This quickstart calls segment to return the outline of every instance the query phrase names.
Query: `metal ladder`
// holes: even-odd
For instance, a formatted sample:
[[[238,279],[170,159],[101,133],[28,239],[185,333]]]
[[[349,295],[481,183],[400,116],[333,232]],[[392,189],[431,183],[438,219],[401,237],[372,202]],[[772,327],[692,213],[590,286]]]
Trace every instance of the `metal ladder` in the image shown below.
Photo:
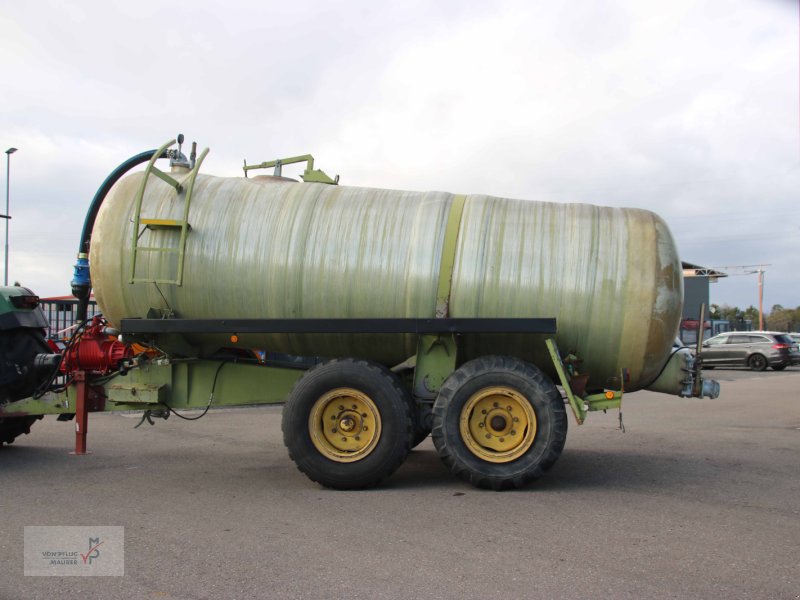
[[[146,167],[135,200],[134,222],[131,245],[131,265],[129,283],[143,282],[182,285],[185,258],[186,240],[191,227],[188,221],[188,216],[195,181],[201,165],[209,151],[208,147],[203,150],[186,178],[180,182],[154,166],[156,161],[163,155],[165,151],[176,143],[177,139],[172,139],[160,147],[153,155]],[[148,181],[151,174],[156,176],[174,188],[178,195],[184,194],[184,205],[183,216],[181,220],[150,218],[142,218],[141,213],[142,203]],[[163,279],[148,277],[136,277],[136,265],[141,253],[152,253],[177,254],[177,272],[174,279]],[[177,248],[154,246],[140,246],[139,241],[143,231],[139,230],[143,224],[145,229],[156,230],[180,230],[180,238]]]

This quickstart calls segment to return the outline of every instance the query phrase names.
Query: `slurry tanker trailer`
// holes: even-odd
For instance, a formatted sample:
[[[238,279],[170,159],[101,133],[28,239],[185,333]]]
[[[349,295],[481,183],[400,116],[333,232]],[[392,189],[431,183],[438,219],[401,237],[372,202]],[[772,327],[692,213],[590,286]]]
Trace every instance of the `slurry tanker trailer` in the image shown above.
[[[24,288],[4,288],[0,294],[0,337],[4,359],[0,367],[0,442],[10,443],[46,413],[75,419],[77,453],[86,452],[88,412],[141,410],[148,419],[198,409],[285,402],[281,426],[290,457],[307,477],[331,488],[350,489],[374,485],[400,467],[412,448],[429,435],[448,470],[475,485],[496,489],[519,487],[542,475],[555,463],[565,445],[568,409],[580,425],[590,411],[620,408],[623,393],[643,389],[689,397],[718,396],[718,383],[702,379],[697,359],[686,349],[672,349],[682,310],[682,270],[673,238],[662,219],[646,210],[515,200],[488,196],[346,187],[316,168],[310,155],[244,166],[244,177],[218,177],[199,173],[208,149],[183,155],[182,137],[131,158],[109,175],[92,202],[81,237],[72,288],[78,300],[78,322],[63,346],[46,341],[37,296]],[[305,162],[302,182],[282,177],[282,166]],[[103,314],[86,319],[91,289]],[[254,175],[256,169],[274,169],[273,175]]]

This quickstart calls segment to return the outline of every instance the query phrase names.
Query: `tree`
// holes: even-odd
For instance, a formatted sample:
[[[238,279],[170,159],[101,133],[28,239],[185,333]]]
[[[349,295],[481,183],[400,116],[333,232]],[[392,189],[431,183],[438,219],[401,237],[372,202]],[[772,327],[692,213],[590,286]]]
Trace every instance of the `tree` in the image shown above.
[[[727,320],[733,322],[739,322],[742,318],[742,313],[738,307],[732,307],[726,304],[721,306],[717,306],[716,318],[723,320]]]
[[[743,319],[752,321],[753,323],[757,325],[759,321],[759,312],[757,308],[751,305],[746,309],[742,312]]]
[[[780,331],[795,331],[800,329],[800,306],[794,309],[786,308],[780,305],[775,305],[767,317],[767,321],[769,329]]]

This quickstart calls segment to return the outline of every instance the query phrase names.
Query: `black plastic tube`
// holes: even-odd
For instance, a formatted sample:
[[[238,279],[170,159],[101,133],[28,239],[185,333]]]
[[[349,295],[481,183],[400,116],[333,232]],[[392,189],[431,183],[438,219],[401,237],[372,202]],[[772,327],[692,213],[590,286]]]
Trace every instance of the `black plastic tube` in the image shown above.
[[[128,159],[117,167],[105,180],[96,193],[87,212],[79,244],[78,254],[80,263],[82,254],[88,255],[93,228],[99,211],[105,198],[115,183],[129,171],[140,164],[150,161],[157,150],[153,149],[136,155]],[[78,265],[76,265],[76,274],[72,286],[73,294],[78,300],[78,305],[76,311],[76,322],[82,322],[87,319],[89,299],[91,291],[90,278],[86,277],[86,282],[82,281],[76,285],[78,277]],[[167,158],[168,154],[164,152],[159,158]]]
[[[149,161],[157,150],[153,149],[136,155],[130,158],[118,166],[105,180],[96,193],[88,210],[82,231],[78,253],[88,253],[90,244],[93,227],[100,208],[106,196],[116,182],[124,176],[129,170],[138,165]],[[167,154],[165,151],[160,158],[167,158]]]

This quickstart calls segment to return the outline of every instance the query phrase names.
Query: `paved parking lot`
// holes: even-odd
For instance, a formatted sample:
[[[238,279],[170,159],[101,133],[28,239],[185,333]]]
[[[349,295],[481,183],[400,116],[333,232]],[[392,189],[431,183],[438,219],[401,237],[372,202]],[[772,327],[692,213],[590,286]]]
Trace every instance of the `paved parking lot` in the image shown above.
[[[643,392],[627,395],[623,407],[626,433],[619,432],[617,412],[593,414],[581,428],[571,423],[565,452],[549,475],[525,490],[499,493],[474,489],[447,474],[428,439],[384,486],[363,492],[331,492],[305,479],[289,460],[280,437],[280,407],[213,411],[195,424],[174,419],[133,430],[134,415],[91,415],[89,437],[90,457],[69,456],[73,426],[48,417],[12,446],[0,449],[0,561],[0,598],[135,598],[139,599],[218,598],[779,598],[800,598],[800,367],[780,372],[708,371],[724,385],[719,400],[683,399]],[[22,548],[24,525],[113,525],[125,527],[125,575],[121,577],[23,577]]]

